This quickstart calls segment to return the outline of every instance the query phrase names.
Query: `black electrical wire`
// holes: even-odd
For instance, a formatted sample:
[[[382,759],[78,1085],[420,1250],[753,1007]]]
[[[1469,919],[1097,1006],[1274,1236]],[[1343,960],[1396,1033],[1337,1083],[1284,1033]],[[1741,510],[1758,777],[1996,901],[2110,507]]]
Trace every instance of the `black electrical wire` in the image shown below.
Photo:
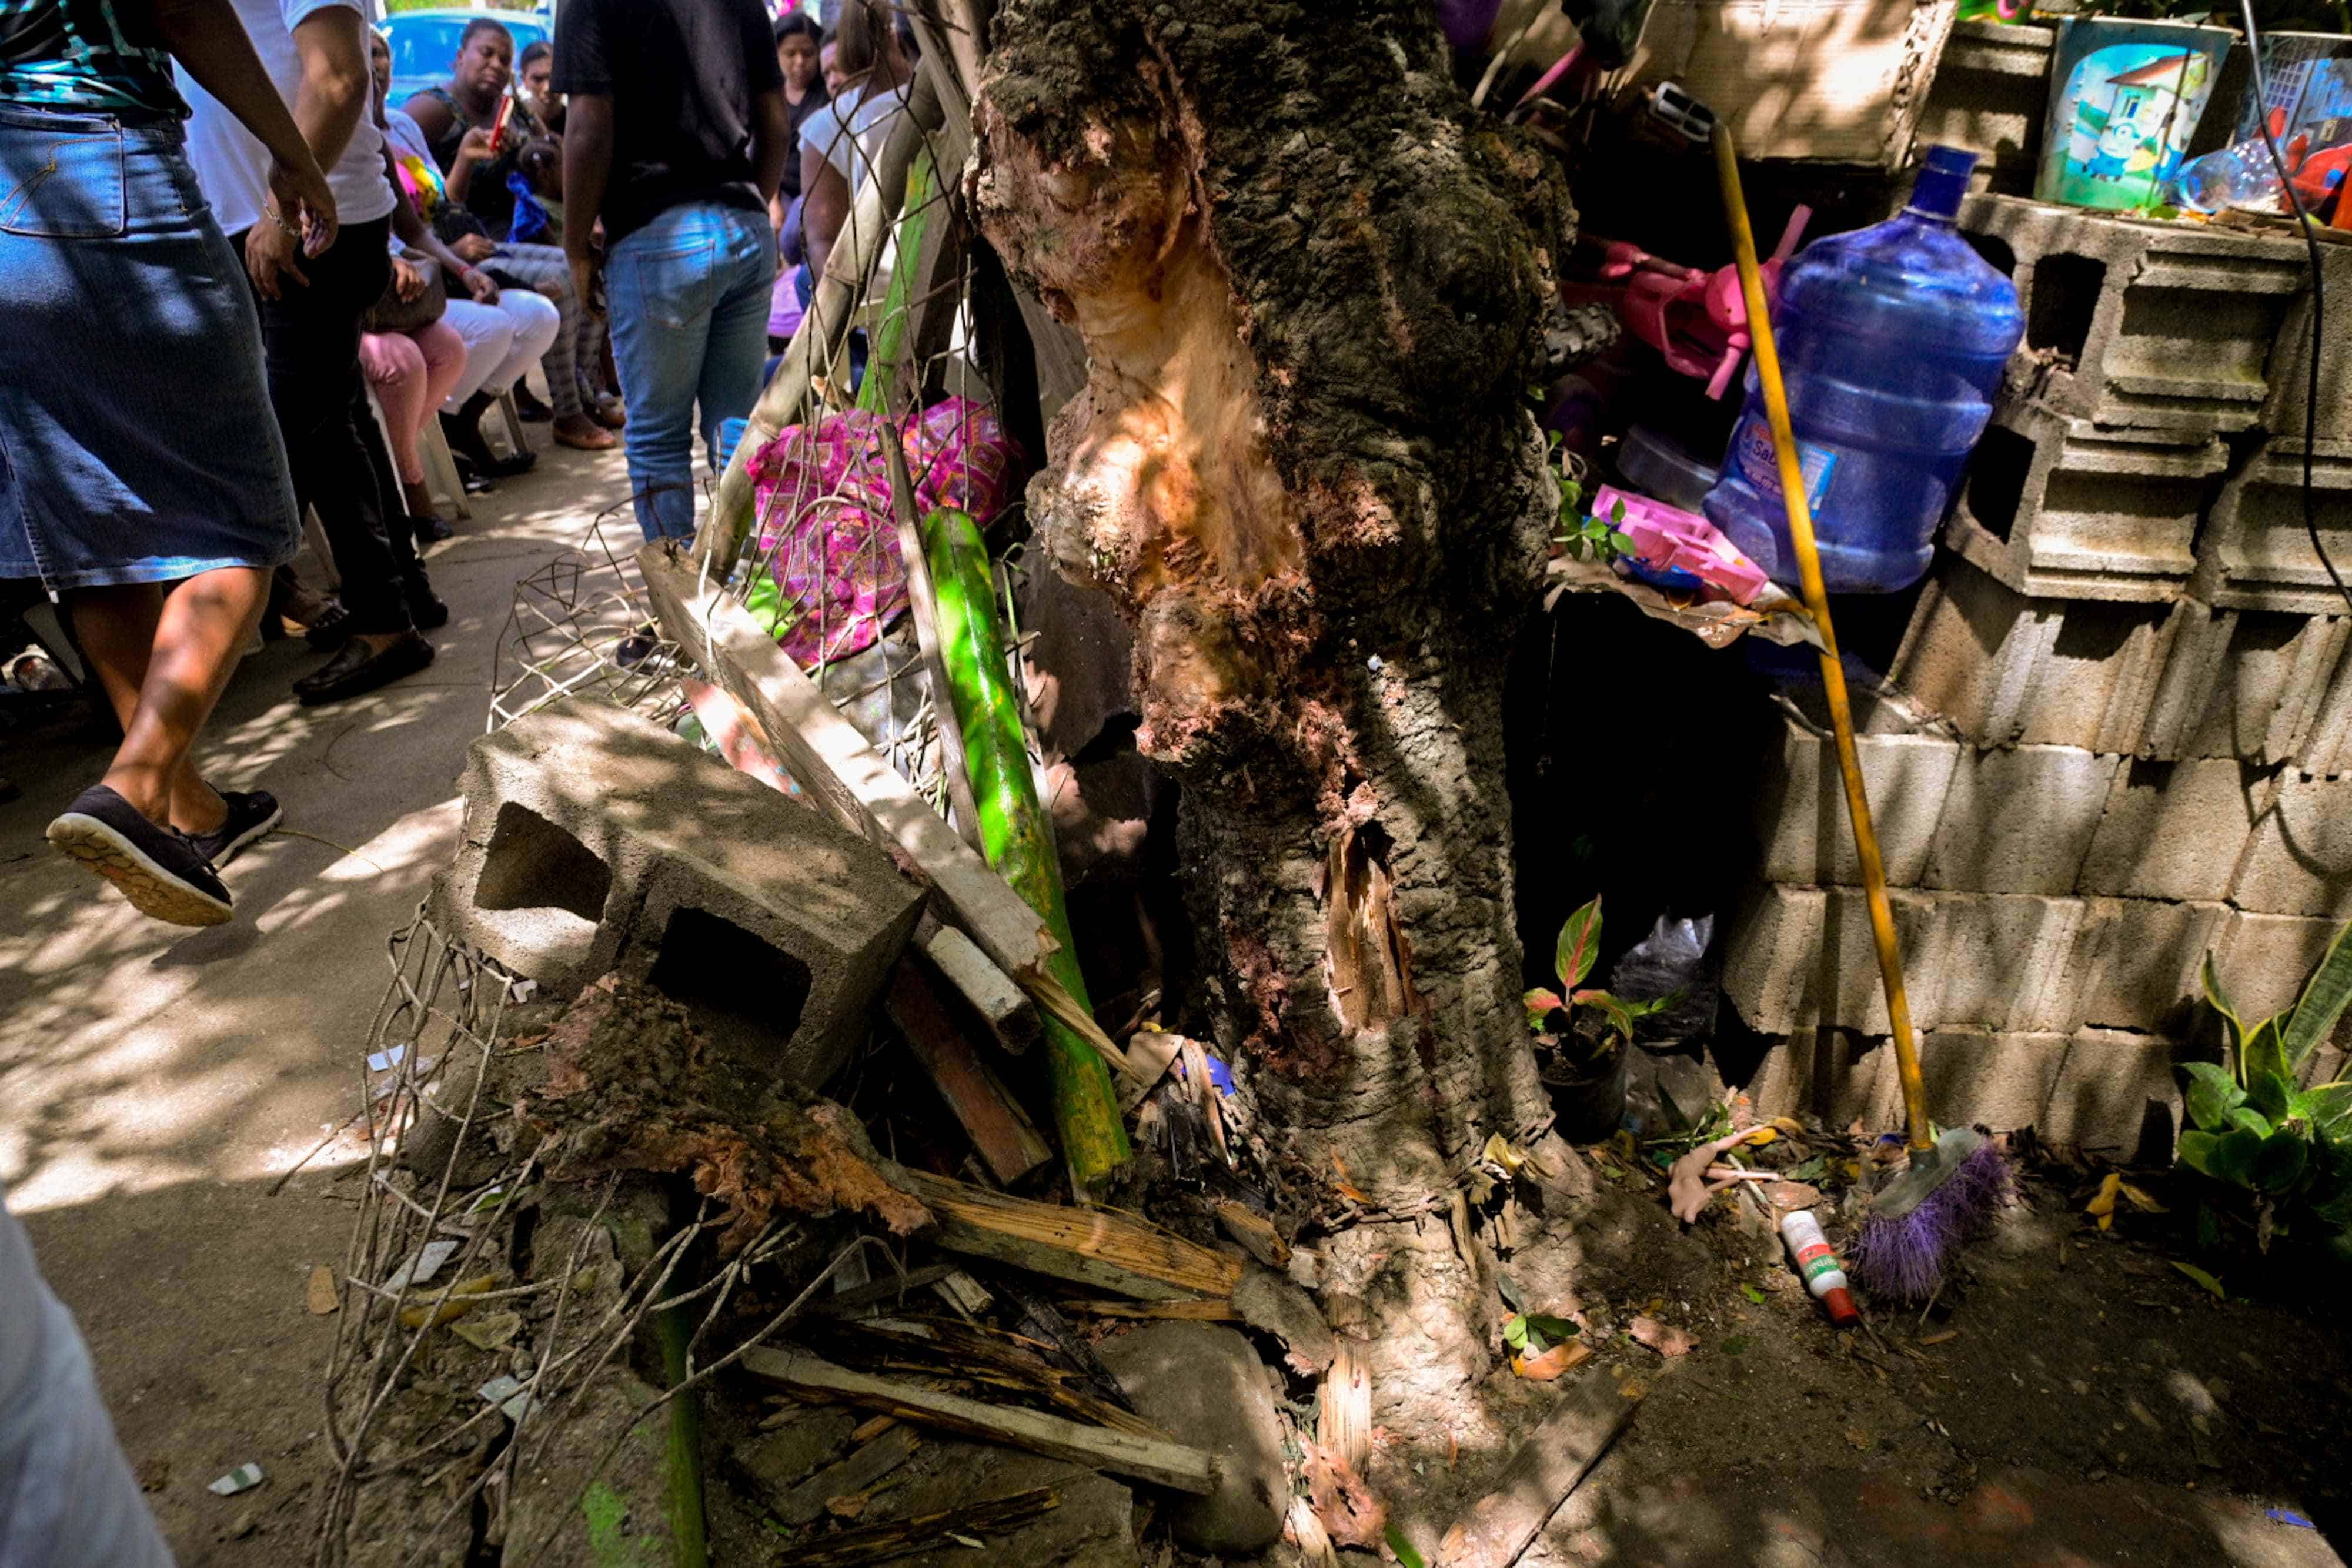
[[[2270,122],[2269,97],[2261,46],[2252,0],[2239,0],[2252,60],[2254,89],[2262,137],[2307,250],[2313,294],[2302,459],[2301,506],[2305,526],[2315,553],[2348,609],[2352,609],[2352,591],[2327,554],[2317,528],[2315,486],[2315,458],[2316,415],[2320,402],[2322,349],[2324,344],[2325,295],[2322,255],[2312,219],[2294,184]],[[2339,202],[2352,199],[2352,191],[2339,194]]]

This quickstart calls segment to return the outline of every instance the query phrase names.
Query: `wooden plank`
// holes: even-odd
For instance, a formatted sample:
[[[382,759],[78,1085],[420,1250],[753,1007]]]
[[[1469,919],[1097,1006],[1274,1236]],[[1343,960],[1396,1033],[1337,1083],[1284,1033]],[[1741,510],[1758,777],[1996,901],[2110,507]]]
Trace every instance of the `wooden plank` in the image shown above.
[[[931,1390],[908,1382],[868,1375],[835,1365],[805,1352],[759,1347],[745,1352],[740,1364],[753,1375],[798,1395],[830,1398],[893,1416],[910,1423],[996,1442],[1198,1495],[1213,1490],[1217,1468],[1211,1453],[1161,1438],[1146,1437],[1014,1407],[1001,1406]]]
[[[1317,1437],[1318,1444],[1360,1473],[1370,1459],[1372,1448],[1371,1397],[1369,1361],[1358,1341],[1341,1338],[1322,1385],[1318,1403]]]
[[[1037,1010],[1026,995],[962,932],[926,913],[916,933],[915,947],[936,977],[966,1001],[1005,1051],[1023,1055],[1039,1038],[1043,1028]]]
[[[1606,1375],[1588,1374],[1566,1388],[1559,1403],[1514,1453],[1488,1494],[1472,1505],[1444,1538],[1435,1558],[1442,1568],[1509,1568],[1526,1552],[1563,1502],[1598,1462],[1633,1416],[1639,1399],[1623,1396]]]
[[[856,1527],[819,1538],[816,1545],[794,1546],[784,1559],[799,1568],[845,1568],[885,1562],[930,1548],[959,1544],[972,1537],[1002,1534],[1059,1506],[1059,1495],[1046,1488],[1038,1488],[893,1521]]]
[[[1043,978],[1042,959],[1054,945],[1040,917],[929,805],[716,580],[704,580],[695,566],[658,540],[643,546],[636,559],[665,632],[751,711],[782,763],[814,800],[847,826],[913,866],[989,959],[1027,989]]]
[[[886,1010],[992,1176],[1001,1183],[1012,1184],[1053,1157],[1053,1153],[1025,1113],[974,1055],[919,967],[902,957],[886,997]]]
[[[1106,1209],[1051,1204],[1019,1198],[886,1163],[885,1178],[921,1200],[940,1222],[931,1239],[946,1249],[985,1258],[1138,1300],[1166,1301],[1195,1297],[1229,1298],[1244,1271],[1237,1259],[1200,1247],[1131,1216]]]

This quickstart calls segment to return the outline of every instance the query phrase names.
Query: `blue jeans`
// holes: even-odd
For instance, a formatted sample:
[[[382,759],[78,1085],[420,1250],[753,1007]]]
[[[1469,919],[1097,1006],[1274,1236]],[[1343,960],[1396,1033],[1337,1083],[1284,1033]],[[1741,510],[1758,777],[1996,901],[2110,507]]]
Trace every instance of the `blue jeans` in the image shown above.
[[[613,348],[627,412],[626,456],[638,522],[645,538],[688,538],[694,531],[693,442],[699,403],[699,426],[713,469],[718,466],[719,426],[725,418],[748,416],[759,392],[776,256],[775,241],[764,212],[699,202],[670,208],[614,246],[606,268]]]

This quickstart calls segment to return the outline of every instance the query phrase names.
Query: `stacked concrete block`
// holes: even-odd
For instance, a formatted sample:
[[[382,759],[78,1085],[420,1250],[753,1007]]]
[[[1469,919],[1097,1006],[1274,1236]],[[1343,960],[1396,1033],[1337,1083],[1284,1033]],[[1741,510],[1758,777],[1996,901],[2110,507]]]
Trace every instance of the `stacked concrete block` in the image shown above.
[[[1857,884],[1861,879],[1832,737],[1789,711],[1776,766],[1768,767],[1755,818],[1760,841],[1765,845],[1761,874],[1769,883],[1801,884]],[[1887,876],[1894,885],[1913,886],[1921,882],[1947,789],[1962,747],[1941,735],[1914,734],[1859,735],[1856,745]]]
[[[2190,599],[2177,605],[2165,660],[2136,753],[2152,758],[2234,758],[2266,766],[2300,758],[2318,727],[2330,721],[2330,695],[2343,691],[2341,677],[2352,643],[2352,618],[2219,609]]]
[[[2217,899],[2173,903],[2148,898],[2087,898],[2081,934],[2084,947],[2077,961],[2087,977],[2079,1010],[2084,1026],[2151,1031],[2174,1039],[2183,1035],[2200,992],[2199,971],[2206,955],[2219,943],[2231,911]]]
[[[2006,24],[1988,19],[1959,21],[1953,26],[1915,131],[1915,146],[1939,144],[1967,149],[1979,155],[1971,188],[2013,194],[2029,193],[2035,178],[2042,128],[2046,110],[2054,29]]]
[[[2263,412],[2262,427],[2274,435],[2299,443],[2305,438],[2307,411],[2315,410],[2311,434],[2320,443],[2352,442],[2352,333],[2344,330],[2342,311],[2352,299],[2352,246],[2327,244],[2321,247],[2324,288],[2334,325],[2320,347],[2318,399],[2311,401],[2312,298],[2307,291],[2295,299],[2282,323],[2268,371],[2270,395]]]
[[[2197,432],[2105,427],[2032,402],[2004,403],[1972,456],[1965,485],[1946,528],[1946,540],[1965,557],[2018,592],[2037,597],[2166,602],[2179,596],[2198,563],[2192,547],[2209,486],[2228,466],[2228,451],[2218,437]]]
[[[1922,710],[1950,722],[1969,740],[1979,746],[2055,745],[2108,753],[2136,751],[2167,664],[2178,617],[2173,606],[2030,597],[1964,560],[1944,556],[1926,587],[1890,671],[1890,679]]]
[[[2073,893],[2104,811],[2120,758],[2074,747],[2025,746],[2009,749],[1968,751],[1955,768],[1939,815],[1924,879],[1925,886],[1967,892],[2056,894]]]
[[[2299,771],[2310,776],[2330,778],[2352,773],[2352,655],[2343,660],[2321,693],[2294,759]]]
[[[2137,900],[2191,901],[2212,898],[2230,888],[2242,852],[2275,792],[2275,779],[2267,773],[2229,757],[2170,762],[2131,759],[2118,765],[2075,881],[2079,892]]]
[[[476,740],[462,779],[467,816],[456,861],[436,878],[427,909],[445,932],[561,996],[614,968],[670,995],[702,1020],[716,1046],[784,1085],[814,1090],[839,1067],[865,1030],[869,1009],[919,917],[923,894],[873,845],[697,747],[615,708],[568,700]]]
[[[2027,309],[2028,333],[2011,371],[2010,396],[2105,426],[2209,435],[2256,426],[2271,392],[2267,373],[2274,341],[2296,296],[2306,288],[2305,252],[2297,242],[2196,226],[2144,222],[1994,194],[1969,197],[1960,225],[1996,265],[2006,263]]]
[[[2310,614],[2341,613],[2347,605],[2312,542],[2313,528],[2338,571],[2352,574],[2352,441],[2322,441],[2310,449],[2312,506],[2307,526],[2303,496],[2306,448],[2298,435],[2275,434],[2226,482],[2211,509],[2189,590],[2194,596],[2215,606]]]
[[[2352,919],[2352,778],[2315,779],[2291,772],[2278,780],[2266,809],[2258,819],[2230,889],[2230,902],[2240,910],[2260,915],[2316,916],[2338,924]]]
[[[2232,911],[2220,931],[2213,954],[2216,971],[2241,1018],[2250,1022],[2273,1016],[2295,1005],[2308,978],[2344,928],[2343,920]],[[2352,1047],[2352,1011],[2348,1011],[2330,1038],[2337,1047]]]

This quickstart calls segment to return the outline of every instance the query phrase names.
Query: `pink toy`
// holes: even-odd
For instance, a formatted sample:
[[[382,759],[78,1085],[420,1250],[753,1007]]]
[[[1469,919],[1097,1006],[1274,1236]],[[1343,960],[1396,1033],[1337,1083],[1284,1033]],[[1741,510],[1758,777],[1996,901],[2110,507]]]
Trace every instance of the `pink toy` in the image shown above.
[[[1661,351],[1670,367],[1681,373],[1706,381],[1709,397],[1721,399],[1752,343],[1737,267],[1726,267],[1709,274],[1664,260],[1621,242],[1595,241],[1604,246],[1603,277],[1626,281],[1619,313],[1634,334]],[[1801,204],[1793,211],[1776,251],[1761,267],[1767,303],[1778,306],[1778,278],[1786,261],[1793,253],[1812,214]]]
[[[1705,517],[1647,497],[1604,486],[1594,497],[1592,516],[1607,520],[1633,541],[1633,555],[1652,572],[1685,571],[1739,604],[1749,604],[1761,593],[1768,581],[1766,572],[1738,549]]]

